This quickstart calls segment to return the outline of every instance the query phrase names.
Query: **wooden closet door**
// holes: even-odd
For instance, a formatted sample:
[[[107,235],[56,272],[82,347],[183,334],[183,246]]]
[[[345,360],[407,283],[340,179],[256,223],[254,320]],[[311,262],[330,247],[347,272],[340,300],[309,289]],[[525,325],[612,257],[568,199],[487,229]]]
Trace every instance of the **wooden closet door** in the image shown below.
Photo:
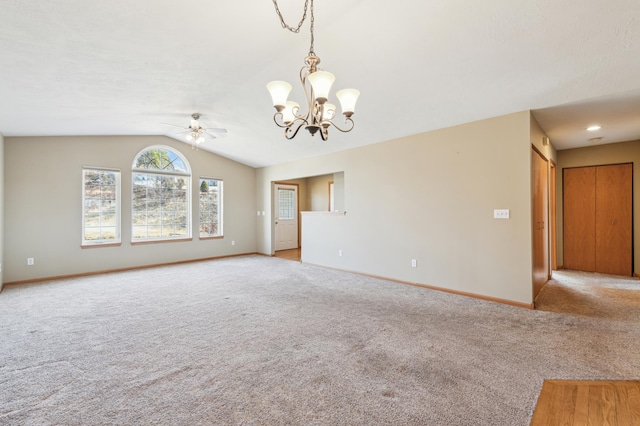
[[[596,170],[596,224],[595,228],[596,248],[596,271],[601,273],[632,276],[632,164],[620,164],[622,165],[598,166]]]
[[[563,216],[564,268],[569,269],[596,272],[596,266],[596,214],[596,167],[582,167],[563,169]]]
[[[533,243],[533,297],[535,298],[549,278],[549,260],[548,217],[548,164],[546,159],[541,156],[535,149],[532,149],[532,209],[533,227],[532,231]]]

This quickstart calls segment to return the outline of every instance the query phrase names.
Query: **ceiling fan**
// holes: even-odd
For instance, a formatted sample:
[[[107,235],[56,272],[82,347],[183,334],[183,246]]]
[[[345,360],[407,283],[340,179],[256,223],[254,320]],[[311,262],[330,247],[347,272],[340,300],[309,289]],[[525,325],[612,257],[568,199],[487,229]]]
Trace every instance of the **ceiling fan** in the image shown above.
[[[208,139],[215,139],[219,135],[227,133],[227,130],[222,128],[217,128],[203,127],[200,121],[201,114],[197,113],[193,113],[191,116],[190,125],[187,127],[166,123],[161,124],[182,128],[184,130],[175,134],[177,135],[184,134],[185,140],[192,143],[192,149],[197,149],[198,145]]]

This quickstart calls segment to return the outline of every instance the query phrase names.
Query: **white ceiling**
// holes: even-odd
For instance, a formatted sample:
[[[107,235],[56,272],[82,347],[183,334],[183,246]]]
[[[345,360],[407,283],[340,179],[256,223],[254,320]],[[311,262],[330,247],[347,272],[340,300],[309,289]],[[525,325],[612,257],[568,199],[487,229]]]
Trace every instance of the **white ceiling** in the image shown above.
[[[295,86],[291,97],[303,102],[298,73],[309,48],[308,22],[299,35],[281,29],[272,1],[124,0],[97,1],[77,0],[0,0],[0,133],[9,136],[72,135],[175,135],[176,128],[160,123],[188,125],[190,113],[199,112],[205,125],[228,128],[228,136],[205,142],[203,148],[255,167],[291,161],[531,108],[558,150],[585,145],[590,137],[603,136],[603,143],[640,139],[640,2],[636,0],[482,0],[410,0],[398,3],[381,0],[318,1],[315,5],[315,50],[322,60],[321,67],[336,74],[335,88],[356,87],[362,92],[354,117],[356,128],[348,134],[332,131],[327,142],[303,132],[288,142],[273,122],[273,109],[265,84],[272,80],[287,80]],[[287,22],[298,24],[304,0],[278,0]],[[595,121],[604,126],[598,135],[586,134],[584,128]]]

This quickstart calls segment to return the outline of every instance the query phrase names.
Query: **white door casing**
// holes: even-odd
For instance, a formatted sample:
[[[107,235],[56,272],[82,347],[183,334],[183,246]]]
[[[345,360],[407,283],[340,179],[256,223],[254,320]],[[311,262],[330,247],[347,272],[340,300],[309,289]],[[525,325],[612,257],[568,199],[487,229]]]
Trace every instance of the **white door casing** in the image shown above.
[[[276,184],[274,189],[275,231],[275,251],[298,248],[298,188],[296,185]]]

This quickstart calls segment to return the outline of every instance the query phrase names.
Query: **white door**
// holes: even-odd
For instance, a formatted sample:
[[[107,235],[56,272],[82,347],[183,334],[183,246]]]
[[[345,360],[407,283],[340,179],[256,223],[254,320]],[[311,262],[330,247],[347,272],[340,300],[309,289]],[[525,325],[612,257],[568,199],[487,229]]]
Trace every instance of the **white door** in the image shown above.
[[[299,248],[298,247],[298,187],[294,185],[276,184],[274,196],[275,216],[275,251]]]

